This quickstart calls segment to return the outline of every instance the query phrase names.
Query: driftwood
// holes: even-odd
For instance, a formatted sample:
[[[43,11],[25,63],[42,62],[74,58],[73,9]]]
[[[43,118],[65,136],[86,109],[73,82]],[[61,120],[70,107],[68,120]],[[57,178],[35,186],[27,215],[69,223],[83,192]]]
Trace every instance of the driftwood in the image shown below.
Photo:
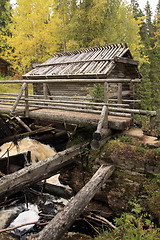
[[[14,113],[17,106],[26,88],[27,84],[28,83],[23,83],[22,87],[21,88],[20,92],[16,100],[15,99],[15,104],[14,102],[13,106],[11,110],[11,113]]]
[[[52,195],[57,195],[55,196],[61,197],[67,199],[71,198],[73,195],[72,193],[68,191],[65,187],[59,186],[52,184],[45,182],[47,183],[40,182],[35,184],[31,187],[34,189],[39,191],[43,191],[44,193],[48,193]]]
[[[91,179],[77,194],[74,198],[70,200],[64,209],[64,210],[58,213],[43,230],[39,233],[38,237],[37,237],[33,239],[40,240],[59,240],[67,230],[72,224],[77,217],[81,214],[85,207],[99,189],[104,181],[106,179],[110,177],[114,170],[114,168],[112,165],[108,166],[102,165],[98,170]]]
[[[16,139],[21,139],[21,138],[37,134],[39,134],[52,131],[56,129],[50,126],[45,126],[47,127],[42,127],[36,130],[32,131],[19,134],[15,135],[0,139],[0,144],[1,144],[8,141],[14,141],[15,139],[18,140]]]
[[[21,117],[15,116],[14,116],[17,121],[29,132],[33,131],[19,118]]]
[[[84,148],[89,144],[87,143],[83,144],[80,144],[72,147],[64,151],[60,152],[54,156],[47,159],[39,162],[30,166],[24,168],[16,172],[9,175],[5,176],[0,179],[0,197],[8,196],[21,190],[25,188],[24,187],[32,185],[34,183],[38,182],[42,180],[50,177],[57,173],[59,170],[75,161],[75,158],[72,158],[83,152]]]

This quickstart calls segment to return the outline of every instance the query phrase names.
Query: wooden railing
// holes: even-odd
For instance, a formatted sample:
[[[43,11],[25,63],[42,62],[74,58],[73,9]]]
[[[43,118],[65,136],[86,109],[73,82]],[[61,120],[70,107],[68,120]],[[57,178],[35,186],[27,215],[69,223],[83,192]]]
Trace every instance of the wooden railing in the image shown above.
[[[15,115],[17,111],[25,112],[25,116],[28,117],[30,113],[28,112],[36,108],[59,109],[69,111],[74,111],[81,112],[102,114],[100,121],[103,122],[102,119],[106,119],[103,121],[106,121],[107,116],[110,115],[129,117],[133,114],[148,114],[152,116],[156,115],[156,111],[150,111],[135,109],[131,109],[130,104],[131,103],[139,102],[139,100],[129,99],[123,99],[123,91],[122,87],[123,83],[131,83],[133,84],[138,82],[141,80],[121,79],[51,79],[46,79],[42,80],[12,80],[0,81],[0,84],[9,84],[22,83],[21,90],[20,88],[19,94],[5,93],[0,93],[0,105],[6,105],[11,106],[10,113]],[[50,83],[54,84],[55,83],[71,83],[69,82],[82,83],[92,83],[93,85],[96,83],[100,83],[104,85],[104,101],[100,102],[95,102],[91,96],[66,96],[52,95],[49,90],[48,84]],[[28,84],[43,84],[43,94],[39,95],[32,95],[28,93]],[[114,97],[109,98],[109,85],[114,83],[114,84],[118,85],[118,91]]]

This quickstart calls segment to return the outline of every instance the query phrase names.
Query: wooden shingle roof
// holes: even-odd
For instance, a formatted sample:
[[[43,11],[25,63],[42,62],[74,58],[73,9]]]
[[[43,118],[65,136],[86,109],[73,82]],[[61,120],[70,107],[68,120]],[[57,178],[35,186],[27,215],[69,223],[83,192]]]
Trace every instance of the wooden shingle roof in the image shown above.
[[[33,69],[22,77],[27,78],[67,78],[75,78],[73,77],[87,78],[90,76],[100,78],[108,75],[112,70],[115,66],[115,64],[123,59],[123,61],[129,59],[127,63],[134,64],[137,68],[138,62],[134,61],[127,44],[114,44],[110,45],[97,47],[69,52],[60,53],[56,54],[51,58],[43,63],[38,65]]]
[[[0,62],[1,62],[6,65],[11,65],[11,63],[3,58],[1,56],[0,58]]]

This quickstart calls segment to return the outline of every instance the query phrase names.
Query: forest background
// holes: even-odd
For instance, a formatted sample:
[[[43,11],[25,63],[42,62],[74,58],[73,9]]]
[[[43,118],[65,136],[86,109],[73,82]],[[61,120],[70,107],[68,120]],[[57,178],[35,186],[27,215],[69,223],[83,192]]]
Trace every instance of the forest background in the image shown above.
[[[51,57],[54,53],[62,51],[68,51],[83,48],[116,43],[127,43],[135,59],[140,61],[140,71],[143,77],[141,83],[137,89],[137,97],[141,99],[141,107],[144,109],[154,110],[159,108],[160,104],[160,66],[159,62],[160,56],[160,0],[157,3],[155,16],[154,17],[148,0],[143,12],[141,9],[137,0],[131,0],[131,4],[120,0],[29,0],[17,0],[17,4],[13,7],[9,0],[0,0],[0,56],[4,58],[12,63],[13,71],[14,75],[21,75],[31,69],[33,63],[41,63]]]

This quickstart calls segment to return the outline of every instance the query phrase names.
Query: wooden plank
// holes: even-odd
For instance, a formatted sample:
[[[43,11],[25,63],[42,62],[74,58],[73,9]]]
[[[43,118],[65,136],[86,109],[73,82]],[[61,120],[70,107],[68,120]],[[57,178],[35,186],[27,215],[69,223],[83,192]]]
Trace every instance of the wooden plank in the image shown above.
[[[56,215],[49,223],[38,235],[39,236],[33,239],[38,240],[60,240],[63,235],[69,228],[73,223],[77,217],[81,214],[85,207],[90,201],[96,193],[100,188],[105,180],[111,176],[114,170],[114,166],[110,165],[111,166],[103,165],[97,170],[97,171],[86,185],[79,191],[75,197],[70,200],[63,210]]]
[[[115,62],[129,64],[138,66],[139,65],[139,61],[138,61],[131,59],[123,57],[115,57],[114,60]]]
[[[77,159],[73,158],[83,152],[86,146],[88,146],[88,143],[84,143],[86,144],[82,144],[76,145],[68,149],[58,153],[54,156],[27,167],[24,168],[12,174],[5,176],[0,179],[0,196],[1,198],[12,194],[24,189],[24,187],[32,185],[32,184],[42,180],[50,177],[57,173],[59,170],[68,165],[72,163]]]

